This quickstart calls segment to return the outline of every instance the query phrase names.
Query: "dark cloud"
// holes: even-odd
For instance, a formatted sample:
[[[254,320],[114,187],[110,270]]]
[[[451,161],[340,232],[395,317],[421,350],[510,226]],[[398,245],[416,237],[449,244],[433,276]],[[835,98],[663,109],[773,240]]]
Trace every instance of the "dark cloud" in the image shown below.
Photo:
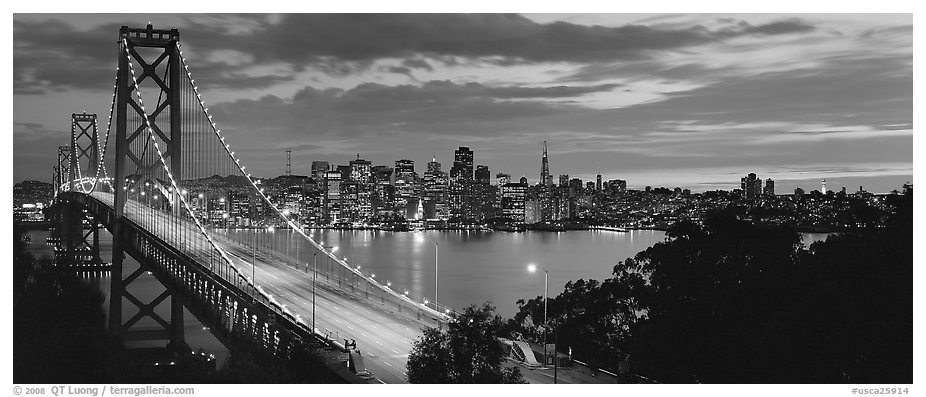
[[[447,56],[482,59],[498,63],[566,62],[595,62],[647,58],[654,51],[668,51],[743,36],[758,36],[808,32],[815,27],[799,20],[780,21],[762,25],[753,25],[743,22],[716,31],[700,26],[666,30],[640,25],[627,25],[619,27],[588,26],[562,22],[540,24],[519,15],[475,14],[286,14],[276,23],[264,21],[261,27],[245,34],[236,34],[202,24],[193,26],[192,40],[196,40],[201,48],[218,49],[231,49],[254,54],[256,62],[286,62],[297,68],[320,65],[330,68],[331,61],[359,65],[381,58],[413,58],[422,56],[437,60]]]
[[[115,66],[120,55],[117,40],[119,28],[123,25],[137,26],[130,22],[101,24],[87,30],[78,29],[62,21],[53,19],[38,21],[14,19],[14,94],[33,95],[72,89],[111,89],[115,76]],[[198,79],[211,87],[244,89],[263,88],[294,80],[293,75],[254,75],[244,72],[252,63],[232,64],[219,62],[197,61],[196,70],[208,70],[208,73],[197,74]]]
[[[616,88],[612,84],[583,87],[560,86],[552,87],[522,87],[514,86],[492,87],[476,83],[458,84],[447,81],[428,81],[419,86],[411,85],[388,86],[374,83],[363,83],[349,90],[331,89],[323,90],[307,87],[296,93],[290,101],[274,96],[266,96],[256,100],[242,100],[214,105],[210,109],[222,123],[240,129],[271,128],[288,136],[311,134],[330,134],[353,135],[375,131],[425,131],[438,134],[450,134],[464,132],[477,135],[494,134],[500,124],[512,125],[536,118],[542,118],[569,112],[584,112],[589,110],[578,105],[548,100],[569,98],[597,92],[604,92]]]
[[[271,75],[254,76],[246,70],[256,65],[285,63],[297,70],[312,67],[332,75],[347,75],[367,70],[377,58],[403,58],[402,66],[394,66],[392,72],[412,75],[406,69],[432,70],[433,66],[425,59],[451,65],[476,60],[500,66],[538,62],[597,62],[648,58],[655,51],[669,51],[741,36],[770,35],[805,32],[815,28],[800,20],[785,20],[757,26],[742,22],[715,31],[699,26],[674,29],[658,29],[641,25],[629,25],[618,27],[586,26],[563,22],[540,24],[519,15],[484,14],[287,14],[274,19],[265,15],[187,16],[181,24],[183,42],[203,59],[220,50],[233,50],[250,56],[249,61],[232,65],[215,62],[209,68],[210,75],[198,76],[205,82],[208,78],[221,87],[237,83],[246,88],[262,88],[290,81],[288,77]],[[55,19],[36,21],[14,19],[14,92],[21,94],[38,94],[51,90],[104,88],[112,83],[117,49],[116,37],[119,27],[139,18],[126,16],[125,23],[109,22],[84,30]]]
[[[23,94],[39,94],[51,90],[78,89],[111,87],[115,76],[115,58],[117,51],[116,40],[119,26],[111,24],[86,31],[77,30],[64,22],[53,20],[37,22],[13,20],[14,47],[13,70],[14,93]]]

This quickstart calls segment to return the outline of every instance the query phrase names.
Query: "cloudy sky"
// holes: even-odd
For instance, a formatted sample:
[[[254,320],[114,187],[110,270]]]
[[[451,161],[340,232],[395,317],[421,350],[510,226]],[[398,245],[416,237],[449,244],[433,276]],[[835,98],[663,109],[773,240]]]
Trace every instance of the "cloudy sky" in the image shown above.
[[[393,165],[396,159],[411,158],[422,173],[433,152],[448,170],[457,145],[473,148],[476,163],[537,182],[542,141],[548,140],[551,172],[590,180],[599,172],[607,179],[625,178],[630,186],[685,186],[695,191],[737,187],[739,178],[750,171],[776,180],[779,192],[818,187],[820,178],[828,179],[828,187],[888,191],[912,180],[913,18],[908,14],[714,14],[710,15],[588,14],[497,15],[493,14],[241,15],[93,15],[15,14],[13,18],[14,181],[30,179],[50,180],[57,146],[67,144],[71,112],[87,111],[107,117],[115,72],[118,26],[179,28],[185,57],[213,116],[250,171],[257,176],[275,176],[283,173],[286,148],[293,148],[293,172],[306,174],[312,159],[345,164],[358,153],[377,164]]]

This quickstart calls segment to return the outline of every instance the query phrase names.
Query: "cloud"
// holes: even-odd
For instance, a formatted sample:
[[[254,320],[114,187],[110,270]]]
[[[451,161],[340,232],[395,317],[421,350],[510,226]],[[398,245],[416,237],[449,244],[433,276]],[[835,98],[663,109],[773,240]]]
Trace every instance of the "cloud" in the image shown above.
[[[14,65],[13,70],[14,94],[25,95],[37,95],[49,92],[73,89],[88,90],[110,90],[115,79],[115,67],[119,56],[117,38],[121,23],[104,23],[85,30],[76,28],[65,22],[53,19],[37,21],[18,19],[14,21]],[[209,70],[198,79],[211,87],[244,89],[263,88],[291,81],[295,78],[291,73],[286,75],[272,74],[258,74],[248,71],[253,63],[232,64],[227,62],[199,60],[196,64],[197,70]]]
[[[304,88],[288,99],[270,95],[254,100],[245,99],[213,105],[209,108],[223,124],[238,128],[272,128],[289,136],[337,134],[351,136],[369,132],[424,131],[434,134],[497,134],[499,126],[534,118],[544,118],[568,112],[584,112],[590,110],[564,100],[591,93],[613,90],[617,85],[532,87],[514,86],[489,86],[477,83],[458,84],[448,81],[430,81],[419,85],[403,85],[391,86],[374,83],[362,83],[349,90]]]
[[[382,58],[400,58],[419,59],[423,57],[445,62],[447,57],[459,57],[471,59],[490,59],[503,63],[564,62],[596,62],[647,58],[655,51],[669,51],[744,36],[765,36],[808,32],[816,28],[808,23],[795,19],[756,25],[742,22],[716,30],[698,26],[668,30],[657,29],[642,25],[627,25],[618,27],[588,26],[562,22],[540,24],[520,15],[484,14],[288,14],[273,22],[266,21],[248,34],[236,34],[204,24],[194,24],[192,39],[199,41],[198,48],[234,50],[253,53],[256,61],[262,63],[283,62],[297,68],[322,66],[327,71],[334,64],[352,65],[348,71]]]
[[[417,58],[415,59],[407,59],[402,62],[402,65],[408,68],[422,69],[428,71],[434,71],[433,67],[424,59]]]

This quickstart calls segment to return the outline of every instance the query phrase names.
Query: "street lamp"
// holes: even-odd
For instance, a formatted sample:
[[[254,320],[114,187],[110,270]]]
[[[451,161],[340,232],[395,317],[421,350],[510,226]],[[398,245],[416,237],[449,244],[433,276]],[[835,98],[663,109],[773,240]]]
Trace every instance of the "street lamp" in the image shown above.
[[[434,299],[435,306],[435,310],[439,312],[438,303],[438,256],[439,244],[432,239],[428,239],[433,243],[435,247],[435,301]],[[437,324],[440,325],[439,319]]]
[[[548,365],[547,364],[547,349],[546,344],[547,322],[547,311],[548,289],[548,272],[546,268],[540,267],[535,264],[529,264],[527,268],[529,272],[534,273],[539,269],[543,271],[545,275],[544,302],[544,317],[543,328],[544,326],[543,334],[544,356],[544,366]]]
[[[316,256],[317,252],[313,252],[313,267],[312,290],[312,325],[313,337],[314,337],[316,326],[315,322],[316,302],[316,289],[317,267],[317,258]]]

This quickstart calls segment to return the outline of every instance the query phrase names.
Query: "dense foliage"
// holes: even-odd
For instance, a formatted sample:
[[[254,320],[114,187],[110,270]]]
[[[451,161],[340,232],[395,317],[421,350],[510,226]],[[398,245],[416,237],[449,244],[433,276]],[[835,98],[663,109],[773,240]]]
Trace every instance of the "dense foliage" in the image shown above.
[[[629,371],[664,382],[747,383],[912,383],[912,313],[913,283],[912,196],[893,196],[893,216],[884,228],[866,228],[834,235],[805,249],[798,234],[786,229],[755,226],[724,210],[710,214],[702,226],[687,222],[680,223],[667,233],[667,240],[615,265],[612,277],[601,282],[581,280],[567,284],[563,293],[549,301],[549,317],[557,326],[559,350],[573,349],[574,357],[585,359],[592,365],[616,369],[629,366]],[[519,303],[519,311],[507,328],[537,339],[535,324],[543,320],[542,296]]]
[[[494,308],[487,303],[480,307],[473,305],[468,307],[443,331],[433,328],[425,329],[423,336],[415,342],[407,364],[407,374],[409,383],[522,383],[521,373],[517,367],[502,367],[505,356],[505,349],[498,339],[503,324],[501,318],[494,314]]]

